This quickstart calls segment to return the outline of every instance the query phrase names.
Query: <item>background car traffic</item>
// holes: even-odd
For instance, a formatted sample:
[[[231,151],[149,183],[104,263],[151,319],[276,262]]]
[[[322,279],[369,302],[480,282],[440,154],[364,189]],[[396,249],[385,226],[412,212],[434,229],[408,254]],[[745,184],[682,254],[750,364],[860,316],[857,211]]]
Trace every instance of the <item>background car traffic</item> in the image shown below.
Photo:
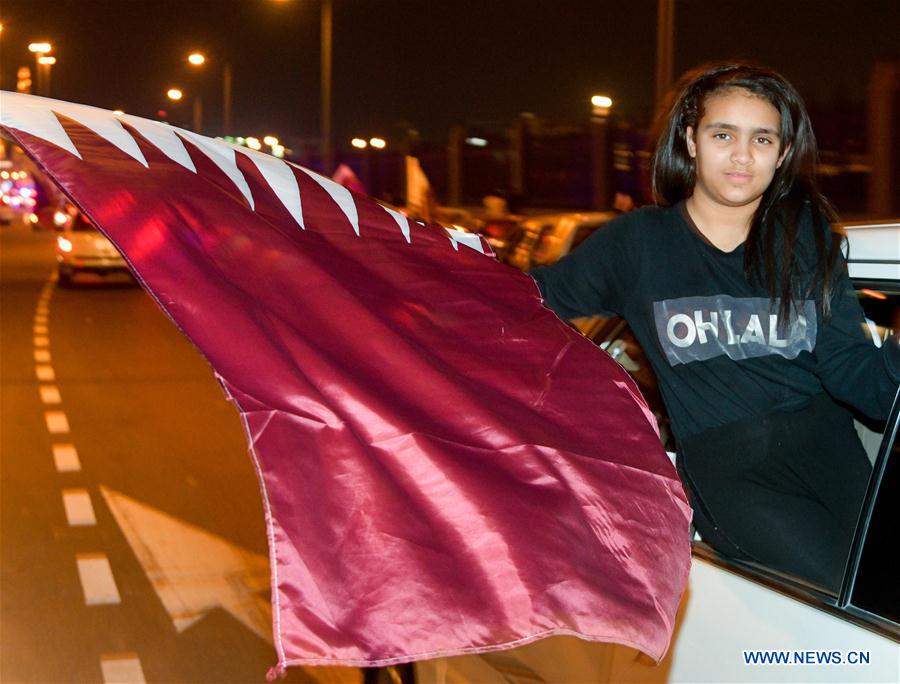
[[[61,287],[68,287],[74,284],[76,276],[87,274],[93,274],[104,277],[114,275],[126,276],[131,281],[126,261],[111,242],[93,226],[83,214],[69,204],[65,210],[57,210],[54,214],[54,221],[60,232],[56,239],[56,253],[58,269],[58,282]]]

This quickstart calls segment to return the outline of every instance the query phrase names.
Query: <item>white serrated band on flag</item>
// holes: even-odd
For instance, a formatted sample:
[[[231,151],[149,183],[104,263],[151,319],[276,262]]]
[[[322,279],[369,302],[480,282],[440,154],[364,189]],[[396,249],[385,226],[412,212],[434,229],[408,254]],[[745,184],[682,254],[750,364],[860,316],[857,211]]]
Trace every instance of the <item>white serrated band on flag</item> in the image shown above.
[[[169,158],[192,172],[196,173],[196,168],[190,156],[181,139],[175,133],[180,130],[169,125],[130,115],[125,114],[118,117],[139,132],[146,140],[157,148]]]
[[[290,166],[278,158],[246,148],[234,147],[239,151],[251,159],[274,193],[301,228],[305,230],[300,192],[296,178]]]
[[[235,152],[230,146],[190,131],[178,129],[178,133],[186,138],[195,145],[218,167],[223,171],[247,200],[252,210],[256,207],[248,184],[236,163]]]
[[[333,181],[307,169],[297,166],[297,168],[304,172],[314,180],[329,194],[349,220],[357,236],[360,236],[360,229],[357,209],[351,193],[348,189]]]
[[[456,250],[458,243],[462,244],[479,252],[485,254],[483,246],[480,237],[476,234],[466,232],[458,229],[449,228],[445,228]]]
[[[133,137],[122,126],[115,114],[110,111],[90,106],[58,101],[52,101],[52,109],[56,112],[79,123],[92,131],[146,167],[148,166],[147,162]]]
[[[0,123],[12,129],[18,130],[42,139],[68,151],[80,159],[81,155],[52,111],[52,107],[57,104],[67,104],[50,99],[3,91],[0,94]]]
[[[395,220],[408,243],[411,243],[410,230],[408,218],[402,213],[387,207],[381,207]]]

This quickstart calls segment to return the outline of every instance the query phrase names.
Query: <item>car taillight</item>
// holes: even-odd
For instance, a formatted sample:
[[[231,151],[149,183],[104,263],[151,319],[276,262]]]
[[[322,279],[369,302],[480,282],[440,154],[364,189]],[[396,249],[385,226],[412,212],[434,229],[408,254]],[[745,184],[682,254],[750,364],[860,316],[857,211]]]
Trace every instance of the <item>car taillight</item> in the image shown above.
[[[57,236],[57,244],[60,250],[64,252],[71,252],[73,248],[72,242],[66,238],[62,236]]]

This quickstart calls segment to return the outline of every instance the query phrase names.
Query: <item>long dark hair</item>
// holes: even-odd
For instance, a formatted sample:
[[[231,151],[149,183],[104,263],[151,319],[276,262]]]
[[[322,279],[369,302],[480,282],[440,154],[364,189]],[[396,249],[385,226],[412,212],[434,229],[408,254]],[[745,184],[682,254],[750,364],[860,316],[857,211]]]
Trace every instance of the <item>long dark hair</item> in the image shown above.
[[[788,149],[754,215],[744,249],[744,271],[748,280],[766,288],[773,303],[780,296],[781,322],[786,322],[797,299],[812,296],[819,302],[825,321],[830,317],[832,292],[841,241],[830,234],[828,226],[836,219],[833,209],[818,190],[815,178],[817,146],[805,106],[799,94],[785,78],[771,70],[745,63],[709,64],[685,75],[670,95],[670,103],[657,125],[659,133],[653,164],[653,190],[657,203],[669,206],[692,196],[696,179],[695,162],[688,153],[686,128],[691,127],[696,131],[709,97],[733,89],[741,89],[767,100],[780,114],[780,154]]]

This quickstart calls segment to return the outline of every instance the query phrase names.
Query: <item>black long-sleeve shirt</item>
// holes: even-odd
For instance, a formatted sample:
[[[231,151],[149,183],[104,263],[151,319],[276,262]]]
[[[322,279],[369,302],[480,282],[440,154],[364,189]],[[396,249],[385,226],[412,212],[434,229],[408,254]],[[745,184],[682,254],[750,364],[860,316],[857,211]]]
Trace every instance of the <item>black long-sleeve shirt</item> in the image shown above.
[[[706,241],[691,223],[683,204],[668,208],[648,207],[621,216],[585,241],[581,247],[554,265],[530,272],[540,287],[546,305],[565,318],[614,313],[626,319],[654,369],[676,436],[681,439],[736,420],[804,407],[812,396],[823,392],[875,419],[886,419],[900,379],[900,369],[890,355],[875,347],[863,331],[864,316],[844,267],[839,269],[833,288],[832,316],[823,323],[820,306],[812,299],[798,302],[785,326],[779,318],[780,300],[772,304],[767,291],[744,277],[744,245],[725,253]]]

